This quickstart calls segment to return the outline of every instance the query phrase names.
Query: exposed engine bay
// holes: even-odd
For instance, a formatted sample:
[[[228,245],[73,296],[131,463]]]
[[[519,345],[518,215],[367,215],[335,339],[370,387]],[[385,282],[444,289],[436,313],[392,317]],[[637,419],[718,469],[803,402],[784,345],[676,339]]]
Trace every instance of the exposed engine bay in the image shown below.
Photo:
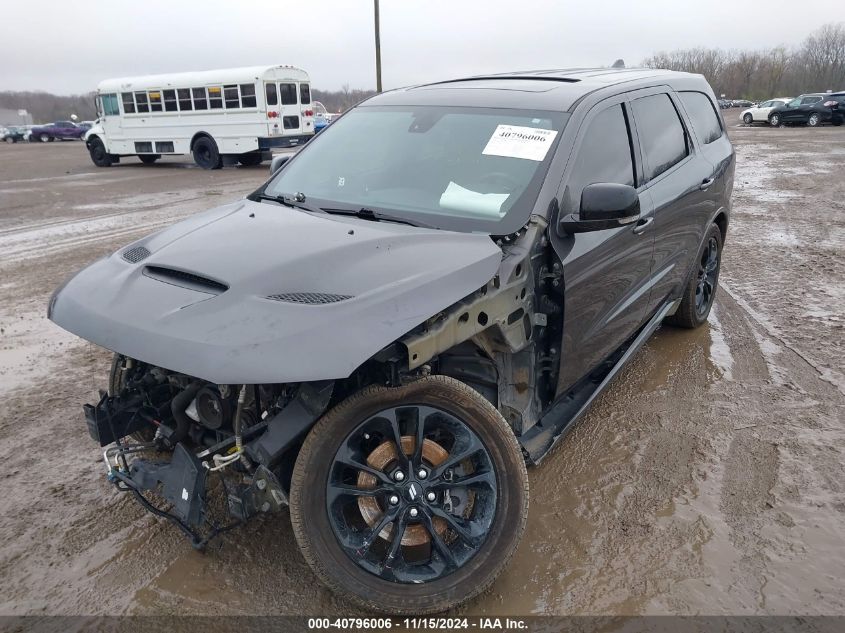
[[[117,355],[113,363],[108,394],[102,391],[99,403],[84,405],[89,434],[103,446],[109,479],[121,490],[131,492],[147,509],[179,526],[197,548],[203,548],[211,538],[259,513],[274,512],[286,504],[292,459],[283,459],[327,405],[333,389],[333,382],[318,383],[255,385],[218,385]],[[225,495],[228,521],[209,515],[207,491],[216,475]]]

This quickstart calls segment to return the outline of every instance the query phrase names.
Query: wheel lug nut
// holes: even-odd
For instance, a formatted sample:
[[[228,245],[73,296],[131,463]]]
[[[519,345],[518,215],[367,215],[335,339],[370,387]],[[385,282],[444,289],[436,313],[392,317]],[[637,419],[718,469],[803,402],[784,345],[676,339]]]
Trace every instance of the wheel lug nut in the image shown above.
[[[389,498],[389,503],[392,505],[397,505],[399,502],[399,497],[396,495],[391,495]]]
[[[415,508],[411,508],[409,511],[409,515],[413,518],[417,517],[418,515],[418,510]]]
[[[403,472],[401,470],[397,470],[394,474],[394,480],[399,481],[403,481],[405,477]]]
[[[426,497],[429,502],[434,502],[436,499],[436,494],[432,491],[431,491],[427,493]]]
[[[422,479],[426,479],[428,474],[426,470],[422,468],[417,473],[419,478]]]

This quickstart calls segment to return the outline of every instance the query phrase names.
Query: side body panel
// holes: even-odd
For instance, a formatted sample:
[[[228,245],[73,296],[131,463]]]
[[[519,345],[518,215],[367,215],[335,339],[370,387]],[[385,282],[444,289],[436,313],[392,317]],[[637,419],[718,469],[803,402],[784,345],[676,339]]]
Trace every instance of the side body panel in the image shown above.
[[[590,371],[637,330],[646,319],[650,293],[649,285],[654,234],[645,226],[651,217],[652,205],[650,195],[642,189],[640,195],[641,222],[645,230],[635,225],[615,229],[561,236],[551,227],[553,246],[563,265],[564,301],[564,320],[560,367],[557,392],[561,393]],[[626,99],[624,94],[603,100],[589,109],[580,122],[580,129],[563,177],[561,192],[562,203],[561,214],[574,212],[578,210],[566,208],[566,190],[590,123],[606,108],[624,106]],[[640,158],[635,150],[634,164],[639,183],[641,177]],[[637,147],[635,129],[631,129],[633,148]]]

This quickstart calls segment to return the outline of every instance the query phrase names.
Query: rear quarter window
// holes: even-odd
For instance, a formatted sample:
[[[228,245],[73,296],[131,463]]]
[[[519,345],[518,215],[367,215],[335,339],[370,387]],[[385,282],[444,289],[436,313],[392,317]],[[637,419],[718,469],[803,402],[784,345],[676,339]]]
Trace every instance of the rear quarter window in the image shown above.
[[[703,144],[708,144],[720,138],[723,132],[718,116],[708,96],[700,92],[686,91],[679,93],[684,107],[688,114],[696,134]]]

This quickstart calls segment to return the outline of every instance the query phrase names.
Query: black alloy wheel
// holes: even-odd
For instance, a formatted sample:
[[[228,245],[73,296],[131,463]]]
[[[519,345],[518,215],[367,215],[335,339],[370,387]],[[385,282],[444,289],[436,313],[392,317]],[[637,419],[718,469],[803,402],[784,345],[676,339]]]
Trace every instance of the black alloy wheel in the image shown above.
[[[512,431],[493,405],[464,383],[444,376],[430,376],[397,388],[369,387],[347,399],[326,414],[310,432],[297,459],[291,486],[291,522],[304,556],[320,579],[337,593],[365,607],[391,613],[424,613],[441,611],[469,599],[489,586],[511,558],[524,528],[527,511],[527,477],[524,460]]]
[[[343,442],[331,467],[326,493],[326,509],[335,535],[346,554],[363,569],[386,580],[403,583],[429,582],[447,576],[476,554],[486,538],[495,515],[497,494],[496,473],[488,453],[476,434],[463,422],[448,412],[428,406],[410,405],[383,410],[363,422]],[[430,551],[415,559],[412,548],[426,547]],[[357,506],[358,512],[347,513],[349,504]]]
[[[706,322],[710,312],[718,286],[723,239],[720,228],[715,224],[711,224],[705,234],[704,239],[693,268],[681,298],[681,302],[674,314],[665,319],[668,324],[685,328],[697,328]]]
[[[696,313],[699,317],[704,316],[709,312],[712,303],[718,277],[720,258],[719,242],[715,236],[710,236],[699,260],[695,298]]]

